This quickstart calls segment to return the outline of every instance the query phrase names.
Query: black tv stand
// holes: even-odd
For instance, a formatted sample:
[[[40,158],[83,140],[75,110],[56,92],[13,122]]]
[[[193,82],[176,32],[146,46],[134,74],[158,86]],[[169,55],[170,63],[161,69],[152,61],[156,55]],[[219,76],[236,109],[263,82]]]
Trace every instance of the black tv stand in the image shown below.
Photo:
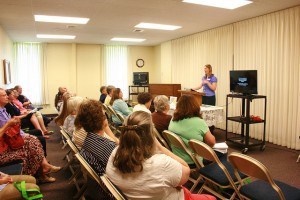
[[[237,94],[228,94],[226,98],[226,141],[228,141],[238,145],[242,147],[243,148],[242,153],[247,153],[249,147],[255,146],[259,146],[262,151],[265,149],[265,136],[266,114],[266,104],[267,100],[266,96],[261,95]],[[254,121],[251,119],[250,110],[250,106],[251,102],[256,99],[264,99],[264,115],[262,120],[260,121]],[[242,100],[242,112],[240,116],[233,116],[229,117],[228,114],[228,99],[231,98],[238,98]],[[255,140],[250,138],[249,132],[250,124],[256,124],[259,123],[263,123],[263,134],[262,141]],[[228,121],[231,121],[241,123],[241,135],[237,137],[228,137]]]

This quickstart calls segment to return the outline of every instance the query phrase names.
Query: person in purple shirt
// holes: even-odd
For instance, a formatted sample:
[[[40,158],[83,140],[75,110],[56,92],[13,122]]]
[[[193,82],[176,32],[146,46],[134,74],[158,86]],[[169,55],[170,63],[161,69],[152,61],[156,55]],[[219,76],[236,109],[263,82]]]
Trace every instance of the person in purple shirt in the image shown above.
[[[57,172],[62,168],[55,166],[49,164],[44,155],[44,150],[43,152],[42,146],[38,139],[34,136],[26,134],[20,129],[20,134],[24,140],[24,144],[21,148],[13,149],[9,146],[6,148],[1,149],[0,156],[0,165],[1,165],[17,160],[22,160],[23,164],[23,171],[22,169],[23,174],[34,175],[38,175],[40,183],[45,183],[54,182],[56,179],[47,175],[51,173]],[[1,145],[5,144],[5,141],[3,140],[3,136],[9,127],[13,126],[20,123],[20,119],[15,117],[11,118],[4,107],[8,102],[8,97],[4,89],[0,87],[0,133]]]
[[[216,104],[216,100],[215,91],[217,87],[217,79],[212,72],[212,66],[209,64],[208,64],[204,66],[204,70],[205,74],[202,78],[202,81],[198,87],[192,89],[196,90],[201,89],[203,86],[203,91],[205,94],[206,95],[202,97],[202,104],[211,105],[215,106]]]

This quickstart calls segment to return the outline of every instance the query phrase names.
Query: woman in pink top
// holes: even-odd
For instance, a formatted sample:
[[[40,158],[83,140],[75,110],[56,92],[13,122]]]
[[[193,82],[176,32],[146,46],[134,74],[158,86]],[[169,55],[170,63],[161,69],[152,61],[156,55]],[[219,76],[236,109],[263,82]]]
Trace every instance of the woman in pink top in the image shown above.
[[[12,100],[13,104],[19,109],[22,115],[28,112],[29,111],[31,111],[23,107],[23,105],[18,99],[19,94],[17,90],[13,90],[12,92],[14,96],[14,98]],[[53,131],[49,131],[46,129],[42,114],[38,111],[37,111],[33,114],[36,116],[38,123],[41,128],[40,130],[46,135],[49,134],[53,133]],[[46,138],[48,138],[47,136]]]

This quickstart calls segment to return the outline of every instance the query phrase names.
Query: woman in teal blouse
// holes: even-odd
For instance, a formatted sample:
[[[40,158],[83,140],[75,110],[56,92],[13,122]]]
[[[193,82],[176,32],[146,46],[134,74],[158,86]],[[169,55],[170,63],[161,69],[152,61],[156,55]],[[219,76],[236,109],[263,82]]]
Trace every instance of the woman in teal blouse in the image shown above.
[[[129,109],[129,108],[127,104],[122,98],[123,98],[123,94],[120,88],[116,88],[113,90],[112,97],[110,103],[110,104],[114,110],[118,113],[119,113],[125,117],[123,118],[125,118],[133,112]],[[122,124],[120,120],[115,116],[112,116],[112,118],[113,122],[120,125],[121,124]]]

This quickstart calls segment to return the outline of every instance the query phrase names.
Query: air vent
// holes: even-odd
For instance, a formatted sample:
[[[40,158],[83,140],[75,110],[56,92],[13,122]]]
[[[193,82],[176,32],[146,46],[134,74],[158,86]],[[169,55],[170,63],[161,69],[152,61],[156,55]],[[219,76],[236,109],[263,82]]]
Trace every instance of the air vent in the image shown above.
[[[66,28],[69,29],[73,29],[77,27],[76,25],[66,25]]]
[[[145,30],[139,29],[134,29],[133,32],[135,32],[140,33],[144,31]]]

